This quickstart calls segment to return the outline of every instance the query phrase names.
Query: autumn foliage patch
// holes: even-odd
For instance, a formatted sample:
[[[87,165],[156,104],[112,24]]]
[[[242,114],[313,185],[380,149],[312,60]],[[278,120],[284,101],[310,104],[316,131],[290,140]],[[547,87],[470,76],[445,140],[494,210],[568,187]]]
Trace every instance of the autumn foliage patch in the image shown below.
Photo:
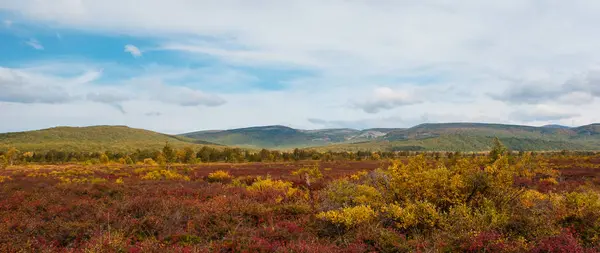
[[[220,169],[172,163],[177,160],[178,152],[171,150],[160,161],[148,160],[135,165],[126,158],[120,163],[105,160],[97,164],[74,163],[58,165],[31,164],[10,165],[5,156],[0,174],[0,252],[433,252],[598,252],[600,245],[600,162],[597,155],[577,154],[512,154],[500,148],[490,155],[467,155],[455,153],[450,156],[416,155],[391,161],[378,169],[346,168],[348,161],[340,161],[323,166],[318,163],[298,168],[293,163],[277,165],[253,164],[249,173],[242,168]],[[270,173],[260,172],[261,165]]]

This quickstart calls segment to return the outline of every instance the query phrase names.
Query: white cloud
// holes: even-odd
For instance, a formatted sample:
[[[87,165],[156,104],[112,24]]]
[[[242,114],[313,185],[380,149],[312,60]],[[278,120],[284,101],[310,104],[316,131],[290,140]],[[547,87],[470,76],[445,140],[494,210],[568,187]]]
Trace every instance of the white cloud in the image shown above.
[[[204,92],[192,89],[188,87],[176,86],[167,86],[160,83],[156,83],[151,86],[151,99],[168,103],[175,104],[183,106],[197,106],[201,105],[211,107],[223,105],[227,102],[219,96],[212,94],[208,94]]]
[[[138,95],[122,103],[130,116],[159,110],[156,106],[166,103],[170,109],[161,110],[162,115],[140,120],[149,128],[212,128],[222,128],[262,124],[290,124],[307,127],[319,126],[306,119],[335,119],[339,124],[370,119],[376,111],[378,118],[406,119],[397,126],[404,126],[420,121],[489,121],[505,123],[526,123],[533,119],[554,123],[585,124],[600,120],[595,112],[600,108],[597,71],[590,67],[600,62],[600,36],[595,32],[600,21],[600,2],[583,0],[569,1],[547,1],[525,0],[490,1],[468,0],[449,3],[442,1],[345,1],[293,0],[280,2],[231,0],[221,1],[147,0],[141,9],[137,0],[71,1],[4,0],[0,5],[0,9],[16,13],[28,22],[50,24],[54,27],[106,34],[122,34],[157,39],[157,48],[144,50],[163,50],[182,53],[186,59],[201,60],[218,65],[251,67],[265,73],[274,70],[299,70],[311,72],[309,76],[300,75],[285,81],[286,89],[278,92],[252,90],[249,84],[270,82],[248,74],[232,71],[222,76],[206,71],[179,69],[166,69],[156,81],[152,72],[141,73],[131,80],[118,80],[119,90]],[[211,121],[182,120],[176,110],[187,113],[201,113]],[[174,78],[190,87],[181,86],[158,94],[151,92],[175,84]],[[562,110],[554,114],[535,108],[538,104]],[[176,126],[163,123],[168,116],[181,121]],[[214,94],[204,90],[228,90],[227,94]],[[576,112],[581,115],[566,118],[565,112]],[[183,106],[187,104],[209,105],[207,107]],[[84,97],[94,89],[76,95]],[[156,87],[142,85],[156,82]],[[126,52],[136,56],[134,49]],[[165,77],[171,71],[175,77]],[[519,115],[516,110],[526,110]],[[190,76],[194,82],[187,83]]]
[[[5,26],[5,27],[9,28],[13,25],[13,21],[11,20],[4,20],[3,22]]]
[[[375,89],[373,93],[373,97],[365,101],[361,102],[354,102],[355,106],[363,110],[368,113],[377,113],[383,110],[387,110],[402,106],[410,105],[415,104],[423,102],[414,96],[416,95],[406,90],[394,90],[388,87],[380,87]]]
[[[22,68],[21,69],[0,67],[0,90],[4,91],[0,95],[0,102],[23,103],[37,103],[56,104],[71,103],[75,101],[87,101],[108,104],[114,106],[126,101],[137,100],[159,101],[164,103],[185,106],[218,106],[224,104],[225,100],[218,96],[187,87],[165,84],[162,77],[154,75],[145,78],[131,79],[120,83],[96,84],[103,72],[95,69],[82,70],[75,75],[64,77],[64,73],[51,73],[57,68],[53,66],[42,67]],[[74,68],[78,65],[58,65],[64,68]]]
[[[33,48],[37,50],[44,50],[44,48],[42,44],[38,41],[35,39],[31,39],[25,42],[25,43]]]
[[[137,47],[133,45],[129,44],[125,46],[124,52],[128,52],[129,53],[133,56],[137,58],[142,56],[142,53],[138,47]]]

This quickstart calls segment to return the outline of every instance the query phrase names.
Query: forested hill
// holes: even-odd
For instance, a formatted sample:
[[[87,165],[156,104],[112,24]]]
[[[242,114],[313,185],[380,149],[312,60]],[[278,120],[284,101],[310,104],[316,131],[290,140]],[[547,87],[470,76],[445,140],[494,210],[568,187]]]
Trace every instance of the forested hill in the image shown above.
[[[379,128],[360,130],[343,128],[335,129],[302,130],[281,126],[273,126],[255,127],[225,130],[201,131],[178,135],[171,135],[123,126],[59,127],[33,131],[0,134],[0,151],[13,146],[21,150],[34,151],[60,150],[65,151],[129,151],[137,149],[161,149],[167,141],[175,147],[191,146],[197,148],[203,145],[214,147],[231,146],[256,149],[262,148],[287,150],[295,148],[312,148],[324,151],[400,151],[404,150],[425,151],[482,151],[489,150],[492,138],[497,137],[510,148],[516,150],[600,150],[600,124],[594,124],[573,128],[554,125],[540,127],[511,125],[474,123],[445,123],[441,124],[423,124],[410,128]]]
[[[58,127],[40,130],[22,132],[6,133],[0,134],[0,149],[6,149],[9,147],[15,147],[21,150],[32,151],[46,151],[50,150],[73,151],[129,151],[137,149],[160,149],[168,142],[175,147],[192,146],[201,144],[206,145],[217,145],[210,143],[178,136],[164,134],[147,130],[131,128],[124,126],[93,126],[89,127]]]
[[[347,150],[351,151],[364,150],[429,150],[452,151],[481,151],[488,150],[492,138],[498,137],[512,149],[517,150],[600,150],[600,124],[595,124],[572,128],[555,125],[551,125],[540,127],[513,125],[477,123],[442,123],[440,124],[422,124],[408,129],[396,128],[378,128],[361,130],[347,129],[331,129],[305,130],[295,129],[283,126],[270,126],[194,132],[180,135],[186,137],[227,145],[240,146],[259,148],[273,148],[280,149],[316,147],[321,150]]]

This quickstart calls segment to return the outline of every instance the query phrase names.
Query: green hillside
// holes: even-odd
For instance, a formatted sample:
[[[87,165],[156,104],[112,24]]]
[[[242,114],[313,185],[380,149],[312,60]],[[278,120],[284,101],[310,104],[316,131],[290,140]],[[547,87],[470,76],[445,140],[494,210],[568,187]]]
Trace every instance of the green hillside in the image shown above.
[[[499,137],[511,150],[600,150],[600,123],[573,128],[552,126],[538,127],[495,124],[469,123],[447,123],[445,124],[423,124],[408,129],[384,128],[360,130],[350,129],[336,129],[302,130],[281,126],[254,127],[228,130],[202,131],[179,135],[169,135],[141,129],[136,129],[123,126],[61,127],[32,131],[0,134],[0,151],[14,146],[23,151],[45,151],[49,150],[78,151],[131,151],[137,149],[161,149],[167,141],[176,147],[208,145],[215,147],[226,145],[257,149],[262,148],[287,150],[295,148],[312,148],[324,151],[356,151],[360,150],[385,151],[421,150],[426,151],[482,151],[489,150],[492,138]]]
[[[207,141],[224,145],[230,145],[253,148],[283,149],[312,147],[340,143],[349,143],[375,139],[384,135],[393,129],[363,130],[363,131],[352,129],[332,129],[310,130],[300,130],[278,125],[270,126],[243,128],[239,129],[203,131],[188,133],[180,135],[184,137]]]
[[[392,131],[378,140],[349,144],[342,144],[319,147],[318,150],[351,151],[363,150],[384,151],[400,151],[404,150],[411,151],[482,151],[489,150],[492,138],[497,137],[512,150],[600,150],[600,124],[591,125],[574,128],[540,127],[494,124],[470,123],[446,123],[444,124],[422,124],[412,128]]]
[[[33,131],[9,133],[4,133],[0,134],[0,150],[4,150],[10,147],[15,147],[24,151],[45,151],[49,150],[78,151],[103,151],[107,150],[116,151],[128,151],[138,149],[159,149],[163,147],[167,141],[172,145],[176,147],[191,146],[200,144],[211,145],[215,144],[187,138],[179,136],[168,135],[147,130],[130,128],[125,126],[92,126],[90,127],[58,127]]]

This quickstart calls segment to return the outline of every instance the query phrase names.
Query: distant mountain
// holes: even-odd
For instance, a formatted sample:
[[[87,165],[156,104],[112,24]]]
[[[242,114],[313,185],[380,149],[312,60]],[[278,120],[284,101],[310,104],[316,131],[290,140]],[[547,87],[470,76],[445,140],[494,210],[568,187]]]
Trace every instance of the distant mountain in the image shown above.
[[[394,130],[382,137],[372,141],[352,144],[339,144],[318,148],[325,150],[347,150],[351,151],[360,150],[427,150],[450,151],[476,151],[489,150],[492,138],[497,137],[513,150],[600,150],[600,124],[594,124],[575,128],[557,127],[539,127],[512,125],[474,123],[444,123],[440,124],[423,124],[407,129]]]
[[[10,147],[15,147],[23,151],[46,151],[51,150],[76,151],[129,151],[137,149],[160,149],[168,142],[176,147],[191,146],[195,146],[199,144],[216,146],[217,144],[207,142],[183,137],[164,134],[146,130],[131,128],[124,126],[93,126],[89,127],[58,127],[40,130],[23,132],[5,133],[0,133],[0,150],[4,150]]]
[[[216,130],[193,132],[180,135],[184,137],[212,142],[220,144],[227,145],[256,148],[274,148],[278,149],[295,148],[302,148],[320,146],[341,143],[349,143],[373,140],[381,137],[389,132],[398,129],[373,129],[359,130],[343,128],[337,129],[301,130],[279,125],[272,126],[264,126],[225,130]]]
[[[552,124],[548,125],[541,126],[544,128],[549,128],[564,129],[570,129],[571,127],[560,125],[555,124]]]
[[[0,151],[14,146],[23,151],[63,150],[68,151],[131,151],[137,149],[161,149],[167,141],[176,147],[209,145],[213,147],[232,146],[257,149],[261,148],[276,149],[311,148],[324,151],[330,150],[339,151],[356,151],[360,150],[383,151],[419,150],[428,151],[482,151],[489,150],[493,138],[497,137],[512,150],[600,150],[600,124],[593,124],[579,127],[545,126],[539,127],[497,124],[473,123],[444,123],[440,124],[423,124],[410,128],[376,128],[361,130],[343,128],[335,129],[302,130],[278,125],[253,127],[225,130],[215,130],[194,132],[180,135],[169,135],[141,129],[130,128],[125,126],[59,127],[33,131],[0,134]]]
[[[422,150],[458,151],[477,151],[488,150],[493,138],[498,137],[510,148],[514,150],[593,150],[600,149],[600,124],[572,128],[556,125],[539,127],[515,125],[476,123],[440,123],[438,124],[423,124],[410,128],[377,128],[361,130],[347,129],[300,130],[282,126],[269,126],[222,130],[202,131],[180,135],[186,137],[226,145],[259,148],[279,149],[302,148],[314,148],[324,150]]]

